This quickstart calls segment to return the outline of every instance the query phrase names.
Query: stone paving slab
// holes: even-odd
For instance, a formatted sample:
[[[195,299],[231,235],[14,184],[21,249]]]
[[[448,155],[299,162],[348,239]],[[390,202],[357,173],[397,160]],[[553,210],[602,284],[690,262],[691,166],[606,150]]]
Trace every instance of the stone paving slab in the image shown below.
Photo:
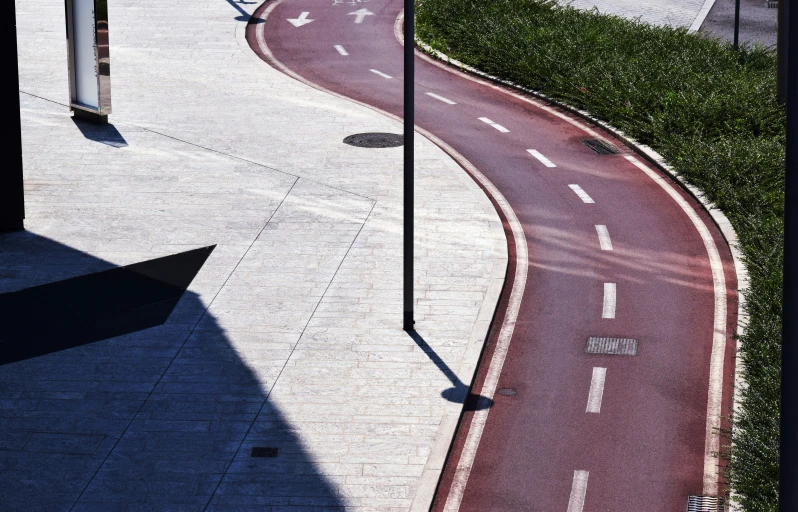
[[[425,348],[401,331],[401,148],[373,150],[342,145],[345,135],[368,131],[402,132],[400,125],[369,110],[305,87],[257,60],[236,36],[257,4],[209,0],[180,1],[120,0],[109,6],[113,113],[106,129],[73,121],[68,113],[63,1],[58,0],[17,1],[27,232],[0,236],[0,294],[212,245],[214,250],[166,322],[160,326],[0,367],[0,510],[146,511],[159,510],[409,510],[416,496],[432,453],[445,448],[463,384],[469,381],[506,269],[506,243],[497,214],[484,194],[452,160],[426,140],[417,137],[417,327]],[[278,447],[276,458],[250,458],[254,446]]]

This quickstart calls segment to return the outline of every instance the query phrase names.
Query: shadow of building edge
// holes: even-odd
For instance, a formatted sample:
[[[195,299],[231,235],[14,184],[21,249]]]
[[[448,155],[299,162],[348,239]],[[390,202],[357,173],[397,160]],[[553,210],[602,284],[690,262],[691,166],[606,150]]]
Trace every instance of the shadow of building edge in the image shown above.
[[[345,504],[280,412],[266,397],[266,386],[238,355],[228,338],[196,294],[186,290],[168,321],[163,325],[18,362],[0,366],[0,507],[6,512],[53,508],[68,510],[147,510],[174,506],[184,510],[225,510],[237,506],[291,505],[343,510]],[[28,231],[0,235],[0,293],[112,268],[113,264]],[[275,458],[251,458],[250,451],[254,445],[279,448]],[[18,275],[35,269],[35,276]]]

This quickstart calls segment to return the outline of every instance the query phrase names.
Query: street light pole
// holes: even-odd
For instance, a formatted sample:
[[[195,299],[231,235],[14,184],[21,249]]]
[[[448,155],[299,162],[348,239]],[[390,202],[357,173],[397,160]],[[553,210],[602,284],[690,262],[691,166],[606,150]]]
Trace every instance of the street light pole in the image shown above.
[[[733,45],[735,50],[739,49],[738,48],[739,30],[740,8],[740,0],[735,0],[735,11],[734,30],[734,34]]]
[[[786,147],[784,237],[783,300],[782,337],[780,458],[779,511],[784,512],[793,512],[798,509],[798,370],[798,294],[798,265],[792,264],[798,257],[798,95],[795,90],[798,80],[798,37],[788,37],[786,78],[789,89],[786,99]],[[788,25],[798,26],[798,8],[789,12]]]
[[[787,67],[788,45],[789,23],[789,4],[788,0],[779,0],[777,5],[778,9],[777,16],[777,96],[780,103],[785,104],[787,97]]]
[[[414,0],[404,0],[404,7],[404,153],[404,191],[403,276],[403,327],[405,331],[414,331],[414,297],[413,293],[414,283],[414,274],[413,270],[414,256],[414,110]]]
[[[9,103],[6,110],[7,114],[4,120],[7,136],[5,140],[4,162],[0,169],[0,233],[22,230],[24,215],[23,166],[22,158],[19,86],[16,29],[15,6],[14,2],[6,2],[6,15],[1,16],[7,29],[0,31],[0,51],[6,51],[6,63],[3,67],[9,75],[6,82],[8,86],[6,96]]]

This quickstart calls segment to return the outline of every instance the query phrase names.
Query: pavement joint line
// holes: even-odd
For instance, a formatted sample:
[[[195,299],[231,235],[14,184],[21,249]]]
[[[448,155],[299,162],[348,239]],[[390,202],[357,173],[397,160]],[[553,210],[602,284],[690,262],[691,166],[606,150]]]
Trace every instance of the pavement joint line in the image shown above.
[[[252,428],[257,421],[271,394],[301,341],[307,328],[334,281],[339,271],[368,221],[376,205],[376,201],[371,207],[364,220],[335,270],[324,291],[317,301],[311,314],[288,355],[264,398],[258,411],[253,417],[246,431],[243,435],[236,450],[235,454],[231,457],[208,500],[203,510],[207,510],[211,503],[226,475],[238,456]]]
[[[325,183],[288,172],[241,156],[228,153],[182,139],[139,125],[122,121],[114,123],[114,126],[131,126],[137,129],[144,131],[207,151],[242,161],[277,172],[294,178],[301,179],[310,183],[314,183],[335,190],[372,201],[376,204],[377,200],[368,196],[337,187],[329,185]],[[68,108],[69,105],[20,90],[20,93]],[[53,115],[46,113],[44,115]]]
[[[278,205],[273,211],[258,233],[252,240],[247,249],[227,276],[224,282],[216,291],[211,299],[205,307],[203,311],[183,340],[180,347],[171,358],[168,365],[164,369],[159,376],[157,381],[153,385],[147,395],[129,421],[106,455],[84,487],[69,510],[72,512],[79,503],[86,491],[91,485],[107,461],[114,452],[120,441],[124,438],[130,427],[144,407],[148,402],[164,377],[168,373],[174,362],[180,354],[202,320],[207,314],[212,305],[240,264],[249,252],[291,192],[300,178],[296,177],[294,181]]]

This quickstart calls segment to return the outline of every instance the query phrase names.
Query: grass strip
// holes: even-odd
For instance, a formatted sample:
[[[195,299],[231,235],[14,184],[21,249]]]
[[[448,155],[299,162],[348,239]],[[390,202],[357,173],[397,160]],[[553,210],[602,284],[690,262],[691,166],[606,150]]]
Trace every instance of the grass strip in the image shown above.
[[[723,456],[729,457],[726,475],[744,511],[777,511],[781,332],[781,296],[783,253],[783,185],[785,162],[785,112],[775,97],[776,64],[774,52],[761,46],[744,46],[736,53],[729,43],[688,32],[682,28],[658,27],[618,17],[561,6],[550,0],[425,0],[417,5],[417,35],[434,48],[483,71],[540,92],[592,114],[659,152],[687,181],[696,186],[727,215],[736,230],[751,278],[746,307],[751,319],[746,332],[740,339],[742,371],[749,385],[742,395],[742,411],[733,417],[733,448],[727,442]]]

